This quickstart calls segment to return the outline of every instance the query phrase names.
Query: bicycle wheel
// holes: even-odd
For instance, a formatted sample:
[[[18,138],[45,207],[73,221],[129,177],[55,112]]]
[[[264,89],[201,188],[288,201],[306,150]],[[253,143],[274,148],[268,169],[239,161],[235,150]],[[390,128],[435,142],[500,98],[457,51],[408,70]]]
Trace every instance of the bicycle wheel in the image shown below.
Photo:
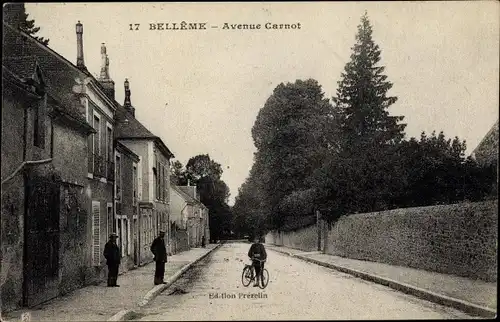
[[[245,266],[242,272],[242,282],[243,286],[248,287],[252,280],[252,276],[251,267],[247,265],[248,266]]]
[[[267,287],[269,280],[269,274],[267,270],[268,269],[264,269],[262,273],[262,277],[260,282],[259,285],[260,288],[263,289],[266,287]]]

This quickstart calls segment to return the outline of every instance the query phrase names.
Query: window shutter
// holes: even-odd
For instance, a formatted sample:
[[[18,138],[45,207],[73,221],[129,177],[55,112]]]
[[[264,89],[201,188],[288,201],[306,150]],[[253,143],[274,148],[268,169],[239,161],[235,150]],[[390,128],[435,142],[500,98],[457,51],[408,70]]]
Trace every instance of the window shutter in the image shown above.
[[[92,233],[93,231],[92,237],[93,235],[93,245],[92,262],[93,266],[100,266],[101,251],[100,250],[100,203],[98,202],[92,202],[92,214],[93,222],[92,220],[93,225],[92,226],[93,228]]]

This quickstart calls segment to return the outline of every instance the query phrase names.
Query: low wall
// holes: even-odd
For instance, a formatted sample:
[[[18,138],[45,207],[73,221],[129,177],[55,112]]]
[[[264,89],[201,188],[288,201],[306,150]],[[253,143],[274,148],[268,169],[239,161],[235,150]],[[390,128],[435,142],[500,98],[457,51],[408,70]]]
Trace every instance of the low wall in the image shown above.
[[[317,251],[318,235],[316,225],[313,225],[308,227],[294,231],[288,232],[270,232],[266,235],[265,240],[266,243],[288,247],[302,250],[307,251]]]
[[[498,200],[485,202],[398,209],[374,213],[358,214],[343,217],[328,231],[321,235],[326,239],[325,253],[349,258],[380,262],[456,275],[489,281],[496,281],[497,275],[498,204]],[[313,250],[317,236],[316,225],[294,232],[281,233],[271,232],[266,237],[267,243],[307,250]]]

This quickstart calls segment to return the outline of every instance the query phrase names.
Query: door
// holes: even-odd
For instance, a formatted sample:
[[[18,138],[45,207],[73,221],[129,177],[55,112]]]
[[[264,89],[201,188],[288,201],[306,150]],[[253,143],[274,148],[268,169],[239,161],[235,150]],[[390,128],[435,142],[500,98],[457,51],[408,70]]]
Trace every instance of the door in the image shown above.
[[[139,264],[139,257],[138,250],[139,252],[138,243],[138,231],[139,229],[137,217],[134,216],[133,221],[133,256],[134,266],[138,266]]]
[[[24,277],[23,288],[23,305],[31,307],[51,299],[58,295],[59,273],[59,256],[60,232],[59,228],[60,208],[60,184],[52,181],[46,181],[43,179],[33,178],[25,181],[26,185],[26,199],[24,247],[24,269],[23,273]]]

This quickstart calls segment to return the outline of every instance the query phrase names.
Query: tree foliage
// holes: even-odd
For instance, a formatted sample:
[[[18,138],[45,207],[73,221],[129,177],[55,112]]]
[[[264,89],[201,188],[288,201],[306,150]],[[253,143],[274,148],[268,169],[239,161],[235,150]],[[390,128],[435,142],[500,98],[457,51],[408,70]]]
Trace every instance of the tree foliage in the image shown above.
[[[189,159],[185,168],[180,161],[174,161],[171,166],[171,179],[173,183],[180,186],[187,185],[195,185],[200,194],[200,200],[209,210],[209,220],[211,239],[216,240],[229,235],[232,230],[232,210],[227,203],[230,195],[230,191],[228,186],[221,178],[223,172],[220,164],[210,158],[208,154],[194,156]]]
[[[40,29],[40,27],[35,26],[35,22],[34,19],[28,19],[29,15],[26,13],[25,4],[23,3],[8,3],[4,5],[4,21],[10,25],[23,31],[31,35],[38,41],[43,44],[47,46],[50,40],[43,37],[36,36]]]
[[[334,112],[328,100],[324,96],[321,87],[316,80],[310,79],[304,81],[299,79],[295,83],[279,84],[260,111],[252,129],[252,135],[257,151],[254,156],[254,165],[250,173],[250,177],[240,191],[234,207],[236,216],[249,232],[262,234],[265,229],[283,227],[288,219],[296,215],[310,215],[314,204],[314,198],[311,198],[311,183],[309,179],[317,167],[321,165],[325,156],[335,145],[332,139],[334,131]],[[303,207],[297,208],[290,206],[290,202],[298,195],[302,197]]]
[[[482,166],[465,156],[466,144],[457,138],[447,140],[443,133],[427,135],[423,133],[420,139],[405,139],[403,117],[389,114],[389,108],[397,101],[397,97],[389,95],[392,84],[384,73],[384,66],[380,66],[381,50],[372,39],[373,31],[366,12],[358,28],[350,59],[342,73],[332,105],[323,96],[320,85],[313,80],[278,85],[259,112],[252,130],[252,136],[257,150],[249,176],[238,192],[234,209],[235,226],[238,230],[252,234],[259,233],[268,229],[295,229],[315,222],[313,211],[318,208],[326,220],[334,221],[343,215],[405,207],[452,203],[468,200],[479,201],[495,192],[497,176],[496,165]]]

